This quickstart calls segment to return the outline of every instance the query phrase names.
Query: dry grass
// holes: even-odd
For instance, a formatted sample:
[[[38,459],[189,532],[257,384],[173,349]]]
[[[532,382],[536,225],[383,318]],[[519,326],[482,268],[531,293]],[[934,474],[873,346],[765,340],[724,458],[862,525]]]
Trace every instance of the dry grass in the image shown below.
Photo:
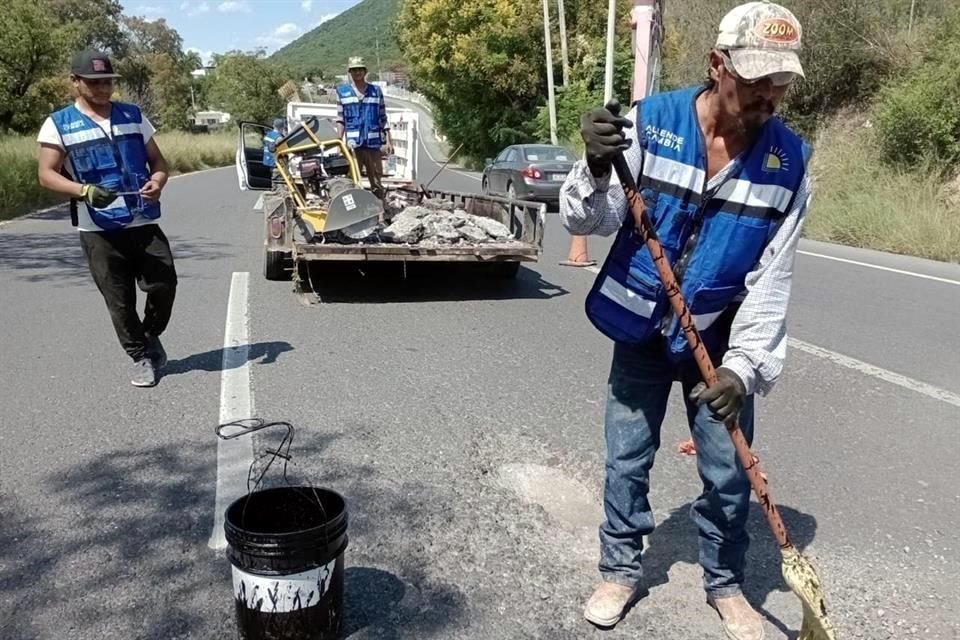
[[[880,154],[870,128],[847,116],[830,123],[820,132],[812,164],[812,173],[815,179],[813,201],[805,229],[805,236],[813,239],[951,262],[960,262],[960,203],[943,178],[943,173],[931,163],[922,163],[908,170],[889,166],[880,161]]]
[[[37,181],[37,145],[33,137],[25,136],[0,137],[0,220],[12,218],[43,206],[60,202],[62,198],[40,187]],[[183,173],[233,164],[236,145],[236,133],[229,132],[207,135],[195,135],[179,132],[157,134],[157,142],[168,161],[172,173]]]

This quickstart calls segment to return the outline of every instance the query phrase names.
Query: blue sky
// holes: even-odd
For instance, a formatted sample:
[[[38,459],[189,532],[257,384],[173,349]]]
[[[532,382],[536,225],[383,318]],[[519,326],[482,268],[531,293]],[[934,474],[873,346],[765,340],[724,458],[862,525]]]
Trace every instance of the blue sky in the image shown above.
[[[162,18],[183,37],[184,48],[198,51],[206,62],[211,53],[220,53],[233,49],[250,50],[261,47],[271,53],[327,20],[360,2],[360,0],[131,0],[123,3],[124,14],[152,19]]]

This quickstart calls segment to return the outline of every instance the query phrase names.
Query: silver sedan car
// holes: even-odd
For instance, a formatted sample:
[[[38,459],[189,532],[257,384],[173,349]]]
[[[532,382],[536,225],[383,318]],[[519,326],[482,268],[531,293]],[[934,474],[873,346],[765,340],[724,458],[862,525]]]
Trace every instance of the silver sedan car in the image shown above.
[[[546,203],[550,208],[556,208],[559,203],[559,189],[573,166],[575,157],[570,150],[560,146],[541,144],[520,144],[507,147],[494,159],[487,159],[482,178],[482,188],[484,193],[519,199]]]

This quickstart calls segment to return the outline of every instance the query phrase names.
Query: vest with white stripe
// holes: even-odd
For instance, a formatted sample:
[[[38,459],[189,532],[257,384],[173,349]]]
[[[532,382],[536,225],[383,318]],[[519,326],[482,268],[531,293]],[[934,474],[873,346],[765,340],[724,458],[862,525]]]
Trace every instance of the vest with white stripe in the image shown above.
[[[348,84],[340,85],[337,89],[338,97],[343,109],[344,128],[348,145],[352,147],[366,147],[378,149],[382,146],[381,119],[380,107],[381,101],[381,91],[379,87],[368,83],[362,97],[357,95],[352,85]]]
[[[263,157],[262,159],[264,166],[272,168],[276,166],[274,154],[276,141],[281,137],[279,132],[273,128],[264,135],[263,142]]]
[[[756,265],[780,221],[788,214],[805,173],[810,148],[778,119],[770,117],[752,147],[743,153],[725,181],[713,193],[706,193],[706,154],[696,113],[695,101],[703,86],[648,96],[637,105],[637,135],[646,152],[638,185],[667,258],[680,280],[682,293],[704,342],[711,351],[722,348],[733,314],[724,315],[724,322],[714,322],[745,294],[745,277]],[[641,344],[662,333],[667,338],[672,358],[680,360],[691,356],[684,333],[672,313],[668,299],[646,245],[636,231],[632,216],[628,214],[586,301],[587,316],[598,329],[613,340],[629,344]]]
[[[130,104],[113,102],[111,110],[112,140],[99,125],[72,105],[54,112],[51,117],[60,135],[73,169],[75,180],[83,184],[93,184],[114,192],[138,192],[150,178],[145,144],[140,127],[142,116],[139,108]],[[97,226],[105,230],[120,229],[132,222],[137,215],[150,219],[158,219],[161,214],[159,202],[147,203],[138,195],[119,196],[107,207],[100,209],[87,205],[90,217]]]

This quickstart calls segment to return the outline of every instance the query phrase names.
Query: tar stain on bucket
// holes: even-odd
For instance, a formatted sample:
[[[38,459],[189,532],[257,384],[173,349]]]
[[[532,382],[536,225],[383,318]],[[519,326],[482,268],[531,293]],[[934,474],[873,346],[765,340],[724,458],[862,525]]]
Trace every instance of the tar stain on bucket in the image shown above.
[[[332,640],[337,637],[341,626],[343,609],[344,553],[347,546],[347,511],[343,496],[326,489],[287,486],[253,492],[231,504],[225,515],[225,533],[228,544],[227,556],[232,566],[236,618],[241,640]]]

